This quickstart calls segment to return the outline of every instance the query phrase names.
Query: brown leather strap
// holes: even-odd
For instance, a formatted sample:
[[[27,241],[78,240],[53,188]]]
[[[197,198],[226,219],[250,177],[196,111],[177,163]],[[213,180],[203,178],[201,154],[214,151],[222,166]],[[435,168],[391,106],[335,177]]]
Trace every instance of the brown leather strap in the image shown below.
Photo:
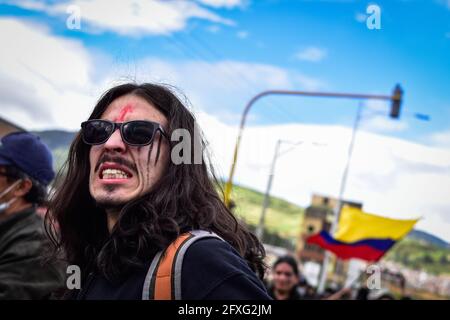
[[[224,241],[222,238],[213,232],[204,230],[192,230],[179,236],[166,250],[158,252],[153,258],[143,284],[142,297],[143,300],[157,299],[160,300],[182,300],[181,279],[183,260],[188,248],[196,241],[208,237],[213,237]]]

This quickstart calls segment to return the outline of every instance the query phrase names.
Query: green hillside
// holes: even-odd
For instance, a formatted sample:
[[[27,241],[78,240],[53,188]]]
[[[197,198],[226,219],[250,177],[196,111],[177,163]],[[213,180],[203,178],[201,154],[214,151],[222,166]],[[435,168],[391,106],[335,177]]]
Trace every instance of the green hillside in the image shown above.
[[[59,147],[52,150],[54,160],[54,164],[55,170],[59,171],[63,165],[67,158],[68,154],[68,148]]]
[[[295,243],[296,239],[300,232],[301,221],[303,216],[303,208],[300,207],[282,199],[271,197],[269,207],[266,213],[265,225],[268,232],[277,234],[281,237]],[[259,223],[264,195],[261,193],[251,189],[240,186],[234,186],[233,191],[232,198],[236,205],[235,214],[249,224],[255,226]]]
[[[433,274],[450,274],[450,249],[437,246],[433,244],[407,237],[398,243],[388,253],[385,258],[386,259],[394,261],[413,269],[420,270],[420,269]]]

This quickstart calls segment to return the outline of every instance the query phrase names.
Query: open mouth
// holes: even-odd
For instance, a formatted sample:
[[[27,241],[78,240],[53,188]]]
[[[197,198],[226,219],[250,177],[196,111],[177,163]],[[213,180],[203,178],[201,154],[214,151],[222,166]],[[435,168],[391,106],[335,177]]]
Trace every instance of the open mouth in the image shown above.
[[[109,180],[113,179],[115,180],[120,179],[124,180],[125,179],[129,179],[133,176],[130,171],[129,171],[125,168],[122,166],[115,164],[110,163],[106,163],[101,165],[99,172],[99,178],[103,180]]]

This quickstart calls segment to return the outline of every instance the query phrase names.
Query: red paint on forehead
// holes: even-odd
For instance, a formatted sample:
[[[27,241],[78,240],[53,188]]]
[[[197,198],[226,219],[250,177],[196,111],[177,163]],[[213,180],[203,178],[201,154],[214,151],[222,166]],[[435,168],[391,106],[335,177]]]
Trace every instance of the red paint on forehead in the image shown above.
[[[123,122],[125,118],[125,117],[128,113],[132,113],[133,112],[133,108],[131,104],[126,104],[128,105],[123,106],[120,112],[118,117],[115,120],[115,122]]]

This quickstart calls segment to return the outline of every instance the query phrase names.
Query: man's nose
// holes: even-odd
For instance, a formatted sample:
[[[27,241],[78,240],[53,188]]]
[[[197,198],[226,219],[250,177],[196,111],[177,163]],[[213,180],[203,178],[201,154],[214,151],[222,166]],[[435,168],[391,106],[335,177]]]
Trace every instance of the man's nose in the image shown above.
[[[114,151],[122,153],[126,151],[127,146],[126,145],[123,141],[119,129],[116,129],[106,142],[104,146],[107,150]]]

